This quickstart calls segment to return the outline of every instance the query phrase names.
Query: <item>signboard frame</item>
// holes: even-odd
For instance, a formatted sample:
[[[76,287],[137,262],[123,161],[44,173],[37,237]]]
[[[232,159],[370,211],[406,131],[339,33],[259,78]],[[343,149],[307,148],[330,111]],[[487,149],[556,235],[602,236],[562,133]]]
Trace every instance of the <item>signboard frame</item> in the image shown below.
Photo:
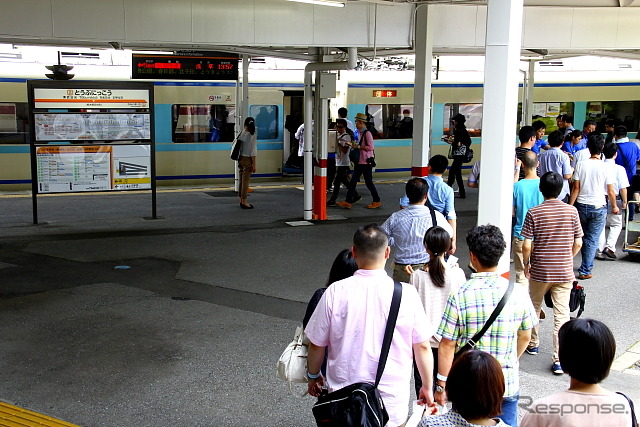
[[[152,191],[152,218],[157,220],[156,193],[154,87],[152,82],[79,81],[28,80],[27,84],[29,108],[29,124],[33,213],[33,224],[38,224],[37,194],[127,191]],[[48,130],[44,138],[40,128],[40,140],[37,140],[35,117],[49,114],[53,123],[58,118],[73,122],[69,127],[62,126]],[[139,124],[127,119],[135,115],[144,116],[143,125],[150,127],[141,133]],[[143,153],[134,163],[126,161],[127,155],[134,157],[135,153]],[[116,153],[125,159],[118,159]]]

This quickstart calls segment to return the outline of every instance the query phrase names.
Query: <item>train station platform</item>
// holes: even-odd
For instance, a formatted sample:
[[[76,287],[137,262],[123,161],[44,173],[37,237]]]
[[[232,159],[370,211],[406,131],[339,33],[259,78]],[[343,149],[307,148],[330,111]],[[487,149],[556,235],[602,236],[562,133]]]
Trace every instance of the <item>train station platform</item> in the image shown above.
[[[286,385],[276,378],[275,363],[301,321],[306,304],[315,290],[324,285],[332,262],[339,251],[350,246],[354,230],[362,224],[383,222],[397,207],[405,181],[376,182],[384,206],[376,210],[365,209],[370,197],[362,185],[363,200],[352,209],[328,208],[332,220],[295,227],[287,223],[302,220],[303,193],[298,178],[281,184],[252,182],[254,210],[241,210],[236,195],[227,187],[164,189],[158,191],[158,219],[151,221],[151,195],[144,193],[85,194],[38,197],[40,225],[32,225],[31,197],[27,194],[0,194],[0,401],[83,426],[313,426],[312,398],[290,396]],[[619,251],[619,261],[596,261],[593,279],[583,282],[588,296],[584,316],[602,319],[616,335],[619,356],[624,356],[640,339],[636,294],[638,264]],[[540,355],[521,358],[521,414],[529,401],[569,387],[568,377],[551,375],[551,320],[542,321]],[[469,189],[465,200],[456,199],[459,238],[457,254],[463,267],[469,260],[464,235],[476,224],[477,190]],[[610,390],[626,392],[640,404],[640,372],[628,364],[613,372],[603,385]]]

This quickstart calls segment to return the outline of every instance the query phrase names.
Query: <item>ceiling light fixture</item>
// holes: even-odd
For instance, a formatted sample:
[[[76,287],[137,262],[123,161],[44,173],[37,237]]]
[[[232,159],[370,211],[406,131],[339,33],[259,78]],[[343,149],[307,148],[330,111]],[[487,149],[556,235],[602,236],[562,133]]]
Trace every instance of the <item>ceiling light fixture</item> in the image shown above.
[[[343,7],[345,6],[344,2],[337,1],[331,0],[287,0],[290,1],[295,2],[312,4],[319,5],[335,7]]]

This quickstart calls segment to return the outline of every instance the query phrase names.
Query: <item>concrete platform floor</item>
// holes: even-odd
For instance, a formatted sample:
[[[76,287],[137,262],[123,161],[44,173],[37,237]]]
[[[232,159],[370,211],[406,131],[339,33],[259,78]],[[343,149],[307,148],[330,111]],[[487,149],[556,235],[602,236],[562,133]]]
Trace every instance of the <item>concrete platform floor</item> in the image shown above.
[[[23,194],[0,196],[0,399],[83,426],[313,426],[312,397],[294,398],[275,376],[275,362],[291,338],[315,289],[324,285],[332,260],[341,249],[349,247],[356,227],[370,222],[382,223],[396,208],[404,182],[377,183],[384,204],[380,210],[365,209],[371,198],[363,185],[364,200],[352,209],[329,208],[330,215],[342,218],[295,228],[285,222],[302,219],[302,193],[295,182],[284,185],[255,183],[250,199],[255,210],[240,210],[238,200],[228,188],[188,188],[158,192],[158,220],[150,220],[151,196],[143,193],[42,196],[38,198],[40,225],[31,224],[31,197]],[[639,265],[619,252],[619,261],[596,263],[593,279],[586,281],[587,307],[583,316],[601,319],[614,330],[620,355],[640,340],[637,290]],[[550,374],[551,322],[543,320],[541,354],[522,357],[521,376],[523,402],[567,388],[568,378]],[[470,189],[466,200],[456,200],[460,238],[457,254],[463,266],[469,261],[464,236],[476,221],[477,190]],[[604,387],[628,393],[640,404],[640,376],[629,370],[611,373]]]

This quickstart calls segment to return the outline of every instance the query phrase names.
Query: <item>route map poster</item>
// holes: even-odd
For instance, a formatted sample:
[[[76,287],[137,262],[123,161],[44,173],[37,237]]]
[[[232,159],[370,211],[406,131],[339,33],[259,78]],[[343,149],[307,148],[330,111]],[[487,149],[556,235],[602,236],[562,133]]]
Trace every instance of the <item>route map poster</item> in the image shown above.
[[[37,182],[37,189],[39,194],[46,193],[151,189],[151,154],[149,145],[114,145],[112,146],[44,146],[36,148]]]

